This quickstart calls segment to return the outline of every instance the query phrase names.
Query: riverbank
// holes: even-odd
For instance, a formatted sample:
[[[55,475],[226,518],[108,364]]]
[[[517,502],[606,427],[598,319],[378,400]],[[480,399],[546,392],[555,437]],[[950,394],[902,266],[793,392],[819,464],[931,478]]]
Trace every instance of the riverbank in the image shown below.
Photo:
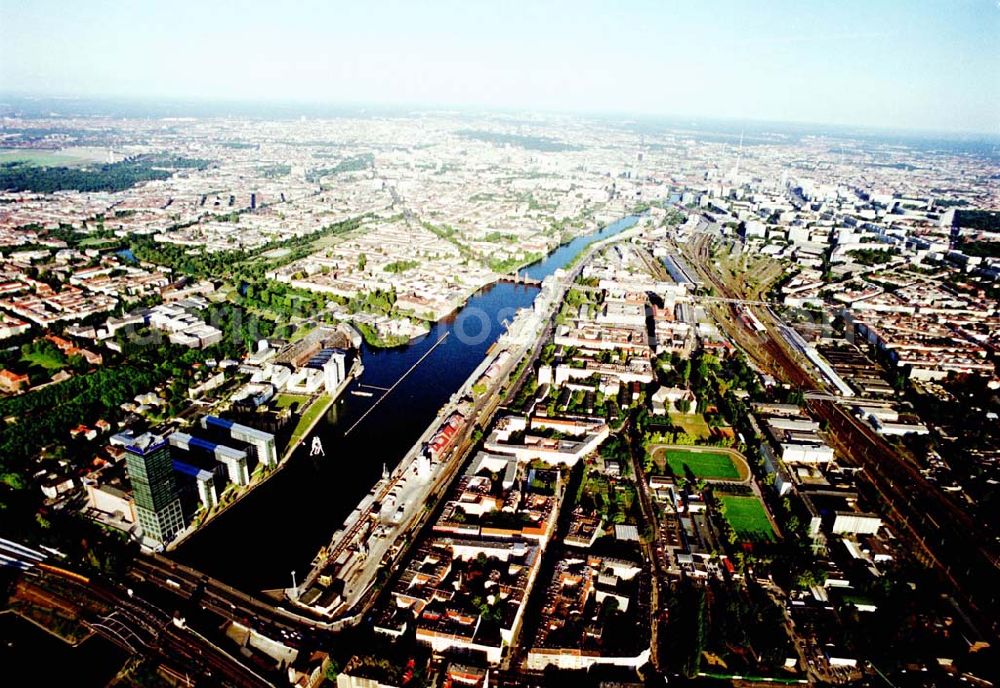
[[[249,484],[235,493],[235,497],[224,503],[220,502],[210,513],[201,520],[193,523],[179,533],[177,537],[165,547],[165,551],[170,552],[174,551],[188,539],[217,519],[283,470],[297,449],[334,404],[341,398],[349,385],[363,373],[364,367],[359,356],[355,360],[350,371],[345,378],[332,394],[326,393],[321,394],[303,411],[283,453],[276,466],[271,471],[260,465],[251,476]]]
[[[298,447],[313,430],[330,408],[344,393],[349,385],[363,373],[364,368],[360,355],[353,363],[351,369],[345,378],[332,393],[325,393],[316,398],[303,412],[294,431],[290,437],[280,463],[282,465],[290,458]]]
[[[241,489],[232,493],[233,497],[227,499],[225,491],[218,504],[202,519],[194,521],[177,535],[178,536],[164,547],[164,551],[171,552],[175,550],[190,538],[208,526],[232,508],[244,500],[257,489],[283,470],[287,462],[281,461],[272,470],[262,469],[251,474],[249,483]]]
[[[542,277],[530,273],[535,270],[543,267],[550,261],[560,262],[562,253],[567,251],[574,252],[579,259],[581,248],[607,235],[621,230],[616,228],[623,223],[635,223],[640,215],[630,215],[588,234],[581,234],[556,245],[545,253],[536,253],[501,270],[496,271],[492,278],[471,290],[465,297],[454,303],[453,307],[447,312],[439,311],[435,320],[407,311],[392,311],[384,316],[398,322],[404,319],[433,325],[454,317],[467,307],[468,303],[479,294],[501,283],[507,283],[540,285]],[[408,332],[384,334],[375,325],[362,322],[348,321],[361,332],[366,343],[372,348],[387,349],[403,347],[427,335],[431,330],[413,329]]]
[[[326,543],[372,486],[381,478],[383,464],[391,471],[406,455],[451,398],[486,357],[519,308],[532,308],[540,289],[535,284],[562,267],[587,246],[628,229],[638,220],[629,216],[589,236],[579,237],[556,250],[545,260],[521,271],[533,284],[499,281],[477,292],[459,312],[433,324],[428,335],[399,348],[379,349],[362,345],[365,368],[358,387],[376,392],[373,396],[346,394],[318,423],[313,433],[321,437],[327,457],[301,456],[285,464],[285,469],[226,519],[218,519],[173,554],[179,561],[247,591],[286,587],[289,570],[308,571],[318,549]],[[216,554],[227,543],[243,540],[249,532],[254,533],[255,547],[230,548],[223,559]],[[400,384],[376,406],[381,392]],[[426,354],[427,358],[400,382],[401,378]],[[432,352],[427,353],[447,333],[452,334]]]
[[[301,587],[285,591],[291,603],[321,614],[328,614],[343,623],[363,612],[364,601],[377,591],[376,583],[380,573],[400,561],[447,489],[459,467],[464,463],[468,450],[477,443],[472,434],[475,428],[489,423],[498,407],[495,402],[515,365],[525,356],[528,345],[505,333],[490,347],[487,354],[452,396],[389,474],[380,478],[315,557]],[[456,434],[443,454],[428,462],[424,447],[446,423],[458,418],[457,425],[451,425]],[[512,323],[508,332],[533,326],[536,337],[548,321],[526,308],[518,314],[519,322]],[[508,355],[491,387],[479,396],[473,393],[474,385],[488,368],[494,367],[503,352]],[[339,604],[332,608],[319,603],[329,588],[327,584],[314,585],[321,576],[338,580],[342,591]],[[381,507],[387,498],[400,505],[391,523],[385,522]]]
[[[510,387],[516,387],[539,353],[541,344],[549,338],[553,316],[560,308],[582,266],[605,242],[592,239],[571,261],[578,266],[569,272],[567,279],[543,282],[541,293],[534,298],[533,308],[521,310],[498,340],[489,347],[486,354],[390,473],[379,479],[316,555],[301,586],[284,591],[292,604],[335,619],[340,623],[351,623],[367,611],[367,607],[378,593],[382,573],[402,561],[446,493],[456,474],[478,442],[474,433],[477,427],[488,431]],[[444,427],[446,422],[454,432],[453,439],[430,461],[425,449],[430,439]],[[495,375],[480,393],[473,392],[485,370],[499,367]],[[399,508],[390,519],[383,510],[386,499]],[[633,226],[634,222],[605,238],[609,239]],[[332,589],[340,592],[331,599]],[[499,365],[501,355],[507,356]]]

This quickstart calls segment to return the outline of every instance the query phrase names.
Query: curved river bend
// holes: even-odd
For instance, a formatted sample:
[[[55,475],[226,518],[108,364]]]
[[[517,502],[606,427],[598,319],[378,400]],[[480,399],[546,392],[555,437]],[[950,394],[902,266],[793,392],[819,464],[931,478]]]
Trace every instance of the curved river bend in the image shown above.
[[[504,319],[512,319],[516,309],[531,306],[538,291],[537,287],[500,282],[477,293],[455,314],[435,324],[427,335],[402,347],[384,350],[361,347],[365,370],[317,426],[327,455],[308,457],[308,443],[303,443],[285,468],[180,546],[173,557],[216,578],[248,591],[288,587],[292,569],[303,575],[314,556],[381,475],[383,464],[391,468],[402,458],[444,404],[473,371],[502,332]],[[638,220],[631,215],[597,232],[567,242],[543,260],[522,270],[527,277],[542,279],[568,264],[590,243],[620,233]],[[346,437],[344,433],[379,398],[350,395],[359,384],[388,388],[448,331],[450,335]]]

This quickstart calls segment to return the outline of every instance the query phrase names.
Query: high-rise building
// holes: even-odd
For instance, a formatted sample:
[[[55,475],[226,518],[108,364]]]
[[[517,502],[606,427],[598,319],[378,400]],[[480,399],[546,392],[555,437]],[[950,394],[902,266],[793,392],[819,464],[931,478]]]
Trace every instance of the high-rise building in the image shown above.
[[[169,445],[166,439],[145,432],[126,447],[126,463],[129,479],[131,483],[138,521],[146,538],[160,544],[168,544],[184,527],[184,519]]]

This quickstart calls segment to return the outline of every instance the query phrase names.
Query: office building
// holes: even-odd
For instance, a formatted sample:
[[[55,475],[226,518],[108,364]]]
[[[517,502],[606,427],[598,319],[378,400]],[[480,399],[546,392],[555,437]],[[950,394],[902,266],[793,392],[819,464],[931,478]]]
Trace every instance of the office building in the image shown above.
[[[278,460],[274,435],[266,432],[215,416],[206,416],[201,419],[202,428],[219,432],[247,445],[250,452],[257,463],[261,463],[269,467],[277,466]]]
[[[126,465],[133,492],[136,514],[144,535],[148,540],[163,545],[170,542],[184,527],[184,519],[169,444],[164,438],[147,433],[136,438],[133,443],[126,446]]]
[[[174,459],[173,467],[180,486],[180,491],[185,503],[190,505],[196,499],[200,506],[207,511],[215,507],[218,503],[218,493],[216,485],[216,473],[200,466]]]
[[[239,486],[244,486],[248,484],[250,478],[247,452],[182,432],[174,432],[169,437],[169,444],[180,452],[211,461],[216,461],[225,466],[229,481]],[[199,461],[189,461],[197,464]]]

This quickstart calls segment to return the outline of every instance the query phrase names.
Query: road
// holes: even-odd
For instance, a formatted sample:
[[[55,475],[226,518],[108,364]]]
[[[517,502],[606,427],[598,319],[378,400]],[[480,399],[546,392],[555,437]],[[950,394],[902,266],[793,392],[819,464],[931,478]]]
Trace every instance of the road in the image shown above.
[[[133,563],[128,577],[140,582],[151,585],[220,616],[255,629],[272,638],[291,636],[292,640],[323,635],[335,629],[334,625],[317,617],[312,618],[303,611],[292,612],[270,600],[254,597],[190,568],[159,555],[139,555]]]
[[[650,568],[650,660],[657,671],[662,669],[660,630],[665,620],[666,610],[661,609],[661,596],[667,580],[666,571],[669,567],[667,548],[657,519],[646,473],[642,462],[639,458],[644,452],[640,439],[637,445],[631,426],[627,434],[630,449],[629,453],[643,520],[649,527],[650,537],[640,536],[640,544]]]
[[[458,438],[442,459],[433,483],[423,490],[423,496],[411,501],[417,506],[405,514],[400,523],[385,536],[375,541],[380,551],[370,550],[362,568],[351,572],[345,590],[345,604],[338,612],[338,617],[359,619],[377,597],[378,587],[375,583],[379,573],[401,561],[413,539],[432,515],[475,443],[470,440],[475,427],[487,428],[495,415],[519,386],[522,380],[507,380],[527,356],[529,364],[536,359],[544,343],[551,337],[554,317],[582,267],[595,251],[610,243],[627,237],[633,232],[626,230],[603,241],[595,242],[586,248],[564,280],[555,284],[557,291],[548,305],[547,311],[538,317],[546,324],[535,335],[530,344],[512,346],[510,359],[497,377],[498,382],[485,394],[477,395],[471,392],[471,385],[479,378],[486,361],[477,367],[410,450],[394,471],[389,483],[382,485],[375,496],[379,503],[388,493],[401,467],[405,471],[444,419],[457,410],[459,401],[466,396],[473,398],[473,406]],[[347,535],[332,545],[324,561],[334,561],[348,547],[358,541],[358,534],[366,532],[372,514],[362,514]],[[321,566],[313,569],[306,581],[311,583],[319,574]],[[506,394],[499,394],[502,385],[500,381],[508,381]]]
[[[795,623],[788,606],[786,592],[769,579],[755,578],[748,573],[743,576],[747,587],[757,586],[763,590],[782,614],[785,628],[799,658],[799,668],[805,671],[811,682],[821,684],[841,684],[862,678],[852,672],[847,672],[842,676],[832,673],[822,648],[817,646],[816,642],[805,634],[801,635],[795,631]],[[849,673],[850,679],[846,678]]]
[[[358,587],[362,592],[350,611],[351,615],[332,622],[298,607],[291,611],[275,601],[253,596],[211,578],[203,573],[162,556],[153,554],[138,556],[129,574],[133,579],[155,587],[209,612],[242,624],[272,638],[280,638],[288,645],[295,646],[309,643],[359,621],[375,601],[380,590],[373,580],[369,584]],[[420,530],[445,494],[469,451],[473,448],[472,433],[476,426],[487,427],[495,415],[517,390],[523,379],[510,380],[505,394],[489,394],[477,401],[474,413],[445,459],[445,469],[440,473],[429,491],[426,509],[421,508],[413,520],[407,522],[401,536],[411,536]],[[589,245],[568,275],[568,284],[557,284],[558,289],[542,321],[546,324],[531,343],[512,356],[508,367],[498,379],[505,379],[526,357],[533,363],[545,342],[551,337],[553,314],[561,305],[569,286],[593,253],[609,243],[626,239],[632,231],[626,230],[614,236]],[[392,567],[407,554],[404,545],[392,559],[374,558],[373,572]],[[443,413],[438,416],[438,421],[449,414]],[[526,375],[530,365],[523,369]]]

